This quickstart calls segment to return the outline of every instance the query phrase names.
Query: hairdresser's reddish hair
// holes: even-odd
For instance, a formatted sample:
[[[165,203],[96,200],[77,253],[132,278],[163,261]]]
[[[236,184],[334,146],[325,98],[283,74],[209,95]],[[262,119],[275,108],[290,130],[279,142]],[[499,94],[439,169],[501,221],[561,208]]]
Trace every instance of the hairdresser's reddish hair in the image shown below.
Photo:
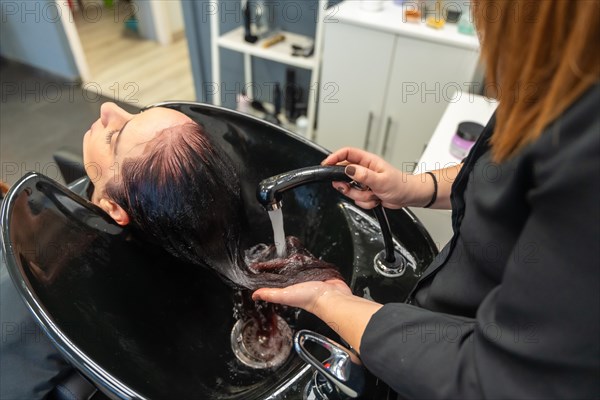
[[[554,1],[537,0],[474,0],[474,19],[482,41],[482,57],[487,69],[486,78],[496,89],[500,102],[497,110],[495,131],[491,140],[493,159],[498,162],[506,159],[527,144],[538,138],[544,129],[551,123],[588,88],[600,79],[600,52],[597,47],[600,36],[600,2],[595,0]]]

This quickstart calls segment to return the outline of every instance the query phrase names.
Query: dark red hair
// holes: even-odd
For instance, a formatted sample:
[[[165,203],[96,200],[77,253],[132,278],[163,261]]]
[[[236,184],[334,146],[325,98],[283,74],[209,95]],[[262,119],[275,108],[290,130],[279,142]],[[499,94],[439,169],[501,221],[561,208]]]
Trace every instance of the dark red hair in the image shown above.
[[[213,145],[199,124],[189,123],[162,131],[147,144],[146,151],[142,156],[125,160],[121,166],[121,179],[106,186],[106,195],[122,207],[129,215],[133,230],[149,241],[157,244],[176,257],[190,263],[209,267],[219,273],[237,286],[253,289],[264,287],[282,287],[309,280],[324,280],[342,277],[331,265],[316,259],[297,244],[289,259],[273,263],[255,263],[259,268],[250,268],[244,261],[243,252],[240,248],[241,227],[246,222],[238,175],[231,160],[220,147]],[[293,268],[285,267],[293,264]]]

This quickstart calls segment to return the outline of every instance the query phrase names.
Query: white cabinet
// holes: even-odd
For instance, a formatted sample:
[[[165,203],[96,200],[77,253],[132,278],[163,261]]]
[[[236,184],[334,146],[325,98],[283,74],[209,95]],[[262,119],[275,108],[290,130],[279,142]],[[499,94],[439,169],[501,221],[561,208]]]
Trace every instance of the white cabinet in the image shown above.
[[[447,105],[452,99],[457,91],[467,90],[465,84],[471,80],[475,70],[478,54],[471,50],[449,46],[445,44],[424,41],[409,37],[397,36],[389,83],[389,88],[384,107],[384,132],[380,148],[381,155],[394,165],[408,172],[412,172],[414,164],[420,157]]]
[[[325,24],[324,48],[326,53],[327,62],[322,65],[321,85],[322,89],[319,110],[317,142],[328,149],[334,150],[343,146],[359,147],[376,151],[379,142],[378,136],[381,126],[384,97],[387,87],[387,75],[389,71],[394,48],[394,35],[347,24]]]
[[[446,106],[457,91],[466,91],[473,76],[479,55],[477,39],[457,33],[455,26],[448,25],[440,32],[419,24],[402,23],[402,8],[388,2],[385,10],[377,13],[360,10],[356,2],[346,1],[340,5],[334,16],[339,20],[334,24],[325,24],[324,44],[322,60],[322,88],[316,139],[318,143],[331,150],[346,146],[360,147],[380,154],[397,167],[410,172],[422,153]],[[327,83],[330,91],[335,90],[327,96]]]

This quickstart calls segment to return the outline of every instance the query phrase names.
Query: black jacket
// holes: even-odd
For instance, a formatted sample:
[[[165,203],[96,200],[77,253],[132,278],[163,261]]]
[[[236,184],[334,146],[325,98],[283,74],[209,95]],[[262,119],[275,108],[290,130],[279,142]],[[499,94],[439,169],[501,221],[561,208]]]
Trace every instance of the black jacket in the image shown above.
[[[434,399],[531,398],[600,398],[600,112],[600,87],[598,83],[583,95],[533,143],[502,164],[491,163],[488,142],[494,127],[493,117],[467,159],[452,188],[452,218],[454,237],[425,272],[411,296],[410,304],[389,304],[380,309],[369,322],[361,343],[361,355],[366,367],[405,397]]]

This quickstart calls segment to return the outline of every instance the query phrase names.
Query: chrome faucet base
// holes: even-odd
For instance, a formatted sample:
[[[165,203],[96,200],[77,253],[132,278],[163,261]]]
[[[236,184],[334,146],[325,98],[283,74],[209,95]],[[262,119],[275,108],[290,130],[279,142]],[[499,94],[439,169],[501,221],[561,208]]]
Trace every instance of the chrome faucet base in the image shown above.
[[[303,400],[342,400],[350,398],[350,397],[336,390],[332,383],[327,380],[322,374],[317,371],[315,371],[310,381],[305,387],[303,394]]]
[[[386,260],[387,252],[383,250],[377,254],[374,259],[374,267],[376,272],[385,277],[394,278],[402,276],[406,270],[406,259],[401,253],[396,250],[394,252],[395,256],[394,261],[390,262]]]

